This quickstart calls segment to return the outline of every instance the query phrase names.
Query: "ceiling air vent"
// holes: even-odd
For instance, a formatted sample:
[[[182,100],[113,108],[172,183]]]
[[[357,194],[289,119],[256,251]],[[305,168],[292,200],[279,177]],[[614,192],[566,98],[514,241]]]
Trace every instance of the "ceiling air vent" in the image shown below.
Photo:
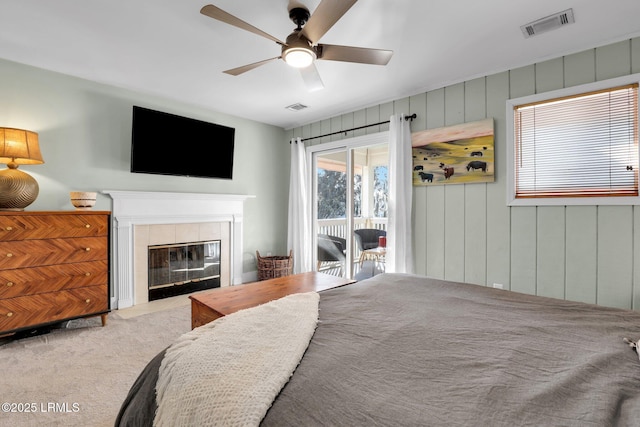
[[[569,9],[529,23],[520,27],[526,39],[527,38],[562,27],[562,26],[574,23],[573,9]]]
[[[307,108],[309,107],[300,103],[295,103],[284,108],[294,111],[299,111]]]

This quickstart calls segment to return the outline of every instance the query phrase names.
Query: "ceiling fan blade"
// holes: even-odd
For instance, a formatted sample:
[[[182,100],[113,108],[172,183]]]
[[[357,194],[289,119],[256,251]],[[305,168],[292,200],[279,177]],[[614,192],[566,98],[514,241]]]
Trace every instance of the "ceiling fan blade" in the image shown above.
[[[300,72],[304,82],[309,92],[313,92],[319,90],[324,89],[324,85],[318,72],[317,68],[313,62],[309,67],[300,68]]]
[[[276,57],[246,65],[224,71],[224,73],[236,76],[248,71],[252,70],[260,66],[272,61],[277,60],[282,58],[280,57]]]
[[[324,60],[328,60],[359,63],[378,65],[386,65],[393,55],[393,51],[389,50],[364,48],[347,46],[321,44],[316,47],[319,52],[318,58]]]
[[[228,13],[213,5],[205,5],[200,12],[204,15],[239,28],[261,36],[271,40],[283,46],[285,43],[265,32]]]
[[[310,17],[308,21],[304,26],[301,32],[308,40],[315,44],[358,0],[322,0]]]

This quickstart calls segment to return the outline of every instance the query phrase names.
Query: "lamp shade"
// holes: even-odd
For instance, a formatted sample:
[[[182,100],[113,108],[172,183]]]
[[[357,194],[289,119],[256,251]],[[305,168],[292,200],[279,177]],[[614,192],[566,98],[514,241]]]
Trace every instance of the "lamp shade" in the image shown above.
[[[0,127],[0,163],[7,163],[7,168],[0,171],[0,210],[22,210],[36,199],[39,192],[39,187],[37,182],[32,176],[18,169],[18,165],[40,164],[44,163],[39,146],[37,133],[26,130]]]
[[[38,134],[27,130],[0,127],[0,163],[21,165],[19,164],[40,164],[44,163],[40,150],[38,140]]]

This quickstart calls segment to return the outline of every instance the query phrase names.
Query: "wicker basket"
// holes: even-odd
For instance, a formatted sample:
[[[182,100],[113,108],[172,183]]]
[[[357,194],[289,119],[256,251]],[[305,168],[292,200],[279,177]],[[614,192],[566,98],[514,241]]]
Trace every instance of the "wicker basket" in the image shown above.
[[[262,257],[256,250],[258,271],[258,281],[279,277],[290,275],[293,269],[293,251],[290,251],[289,256],[272,256]]]

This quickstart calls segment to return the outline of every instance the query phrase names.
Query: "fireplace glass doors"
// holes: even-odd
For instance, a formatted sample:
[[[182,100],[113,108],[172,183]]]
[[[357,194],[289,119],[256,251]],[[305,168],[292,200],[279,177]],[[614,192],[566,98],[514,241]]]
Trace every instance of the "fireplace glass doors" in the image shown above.
[[[149,246],[148,265],[149,301],[189,293],[200,290],[220,287],[220,240],[211,241]]]

